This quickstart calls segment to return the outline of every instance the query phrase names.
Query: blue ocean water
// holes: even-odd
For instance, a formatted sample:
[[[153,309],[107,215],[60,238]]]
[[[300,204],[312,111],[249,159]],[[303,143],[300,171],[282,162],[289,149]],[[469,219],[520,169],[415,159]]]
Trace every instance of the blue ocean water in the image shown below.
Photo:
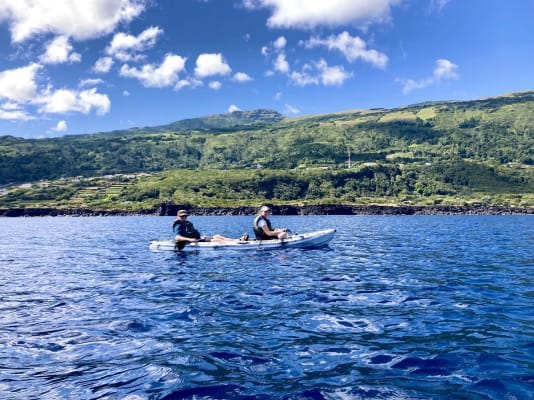
[[[171,238],[172,217],[0,218],[0,399],[509,399],[534,399],[534,218],[530,216],[273,216],[273,222],[297,232],[335,227],[338,232],[328,247],[313,250],[287,249],[275,251],[184,253],[148,251],[149,240]],[[204,234],[220,233],[236,237],[249,229],[251,217],[194,217],[190,218]]]

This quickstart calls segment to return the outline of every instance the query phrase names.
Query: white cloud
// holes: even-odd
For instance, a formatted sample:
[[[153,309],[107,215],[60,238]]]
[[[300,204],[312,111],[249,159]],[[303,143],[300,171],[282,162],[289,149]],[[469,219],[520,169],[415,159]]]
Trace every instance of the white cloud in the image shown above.
[[[186,87],[195,88],[200,86],[204,86],[202,81],[195,78],[188,77],[188,78],[180,80],[175,84],[174,89],[175,90],[181,90],[181,89]]]
[[[130,92],[126,90],[124,90],[122,94],[124,94],[122,95],[126,97],[130,96]]]
[[[418,81],[411,79],[396,79],[397,82],[403,85],[403,93],[406,94],[417,89],[422,89],[446,80],[459,79],[458,68],[459,66],[445,59],[438,59],[436,62],[436,66],[431,77],[427,77]]]
[[[209,87],[214,90],[219,90],[222,86],[221,82],[217,81],[212,81],[208,83],[208,87]]]
[[[68,126],[65,120],[62,120],[58,122],[55,128],[53,128],[54,131],[59,132],[63,132],[67,131],[68,127]]]
[[[261,53],[263,56],[267,56],[269,54],[269,50],[268,46],[263,46],[261,49]]]
[[[439,81],[446,79],[458,79],[458,72],[457,74],[458,66],[446,59],[437,59],[436,62],[436,67],[433,72],[435,79]]]
[[[278,54],[277,58],[273,61],[273,66],[275,71],[282,73],[288,73],[290,69],[289,64],[286,59],[286,55],[282,52],[283,53]]]
[[[118,25],[123,22],[130,22],[144,11],[145,5],[143,0],[102,0],[82,1],[74,0],[52,1],[20,0],[3,0],[0,4],[0,22],[7,21],[11,32],[12,41],[16,43],[25,41],[33,36],[45,33],[52,33],[57,35],[71,37],[77,40],[83,40],[100,37],[113,32]]]
[[[58,64],[67,62],[81,62],[81,54],[72,51],[73,47],[69,42],[69,38],[66,36],[59,36],[54,39],[48,43],[45,53],[40,57],[40,62],[47,64]]]
[[[221,53],[213,54],[206,54],[208,53],[199,55],[196,61],[195,74],[197,76],[200,78],[216,75],[226,75],[231,73],[231,68],[224,60]]]
[[[331,0],[327,1],[323,0],[244,0],[243,4],[249,8],[271,8],[273,12],[266,24],[272,28],[294,28],[311,29],[318,26],[328,26],[333,27],[351,24],[366,27],[371,23],[387,21],[390,17],[391,7],[401,2],[401,0]]]
[[[373,49],[367,49],[367,46],[364,40],[359,37],[352,37],[346,30],[338,35],[332,35],[324,39],[317,37],[313,37],[302,43],[305,47],[310,48],[318,46],[325,46],[330,50],[339,50],[346,58],[350,62],[360,59],[373,65],[380,68],[384,68],[388,61],[388,56]]]
[[[337,66],[329,67],[323,58],[317,65],[317,67],[320,72],[320,79],[322,84],[326,86],[334,85],[339,86],[343,84],[345,80],[351,77],[351,74],[346,72],[342,66]]]
[[[40,89],[37,80],[37,72],[43,67],[38,64],[34,63],[27,66],[11,70],[0,72],[0,98],[9,100],[0,106],[0,118],[24,120],[34,119],[26,108],[38,106],[38,113],[58,113],[79,112],[87,114],[94,110],[97,114],[102,115],[108,113],[111,103],[107,95],[98,92],[96,88],[81,90],[62,89],[54,90],[52,85]],[[90,84],[96,84],[98,80],[80,81],[80,87]]]
[[[110,57],[102,57],[97,60],[94,65],[92,69],[94,72],[101,73],[108,73],[111,68],[114,62],[112,58]]]
[[[236,111],[241,111],[239,107],[233,104],[229,106],[228,111],[230,113],[232,113]]]
[[[32,100],[36,96],[37,92],[36,74],[42,67],[40,64],[32,63],[27,66],[0,72],[0,98],[5,98],[17,102],[24,102]]]
[[[158,27],[150,27],[137,36],[126,34],[122,32],[115,34],[110,44],[105,50],[107,55],[112,56],[122,61],[129,61],[133,59],[137,59],[140,57],[136,53],[140,52],[153,47],[155,45],[158,38],[164,31]]]
[[[290,104],[285,104],[283,113],[286,114],[294,114],[292,115],[298,114],[301,112],[298,108]]]
[[[275,49],[280,50],[284,49],[287,43],[287,41],[285,37],[283,36],[281,36],[274,41],[273,45]]]
[[[157,66],[150,64],[146,64],[140,70],[136,67],[130,67],[126,64],[123,65],[120,70],[120,76],[127,77],[138,79],[146,87],[164,87],[174,85],[178,82],[178,76],[184,69],[186,59],[180,56],[172,54],[167,54],[161,65]]]
[[[247,82],[252,80],[252,78],[247,74],[243,72],[236,72],[238,73],[234,74],[233,79],[238,82]]]
[[[298,86],[306,86],[312,84],[318,84],[319,80],[317,76],[313,76],[304,71],[302,72],[294,71],[289,75],[291,82]]]
[[[84,114],[88,114],[94,109],[98,115],[103,115],[109,112],[111,103],[107,95],[98,93],[96,88],[92,88],[87,90],[78,91],[66,89],[53,90],[49,87],[45,91],[35,102],[42,105],[39,111],[42,113],[54,113],[58,114],[72,112],[80,112]]]
[[[180,90],[183,88],[191,86],[191,84],[188,80],[184,79],[183,80],[179,80],[176,84],[175,83],[174,90]]]
[[[281,92],[277,92],[274,97],[275,102],[276,101],[280,101],[283,95]]]
[[[305,64],[300,71],[293,71],[287,75],[293,84],[298,86],[317,85],[321,84],[325,86],[329,86],[334,85],[339,86],[343,84],[346,80],[352,76],[352,74],[345,71],[342,66],[328,66],[327,62],[323,59],[312,64]]]
[[[20,110],[20,104],[10,101],[8,101],[4,103],[0,106],[5,110],[12,110],[10,111]]]
[[[101,79],[97,78],[98,79],[87,79],[81,80],[78,86],[81,88],[83,87],[94,86],[104,83],[105,82]]]
[[[35,119],[25,111],[21,107],[18,103],[8,101],[0,106],[0,119],[16,121],[17,120],[24,121]]]
[[[428,78],[418,81],[411,79],[403,80],[405,79],[397,79],[397,82],[401,83],[403,86],[403,93],[406,94],[412,91],[417,89],[421,89],[431,85],[433,83],[433,79],[431,78]]]

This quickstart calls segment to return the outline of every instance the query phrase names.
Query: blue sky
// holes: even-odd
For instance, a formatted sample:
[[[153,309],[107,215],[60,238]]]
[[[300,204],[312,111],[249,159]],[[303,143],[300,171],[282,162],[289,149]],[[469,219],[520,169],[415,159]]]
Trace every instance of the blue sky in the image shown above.
[[[269,108],[291,116],[380,107],[391,108],[429,100],[472,99],[534,89],[534,0],[112,0],[3,0],[0,4],[0,135],[36,138],[106,131],[163,124],[182,119],[239,110]]]

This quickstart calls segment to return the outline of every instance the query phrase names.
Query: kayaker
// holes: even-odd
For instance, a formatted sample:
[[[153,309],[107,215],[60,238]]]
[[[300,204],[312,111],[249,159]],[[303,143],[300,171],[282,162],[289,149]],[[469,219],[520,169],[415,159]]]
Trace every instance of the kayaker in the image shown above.
[[[265,240],[278,239],[282,240],[288,238],[288,229],[282,228],[277,228],[273,229],[270,221],[268,218],[271,213],[270,207],[266,206],[262,206],[259,211],[259,213],[254,220],[253,225],[253,229],[257,240]]]
[[[191,222],[187,220],[188,216],[188,212],[185,210],[178,210],[177,217],[173,224],[173,231],[176,235],[175,238],[176,242],[209,242],[230,241],[235,242],[248,240],[248,234],[244,234],[238,239],[229,238],[218,234],[211,236],[202,236],[198,230],[194,226]]]

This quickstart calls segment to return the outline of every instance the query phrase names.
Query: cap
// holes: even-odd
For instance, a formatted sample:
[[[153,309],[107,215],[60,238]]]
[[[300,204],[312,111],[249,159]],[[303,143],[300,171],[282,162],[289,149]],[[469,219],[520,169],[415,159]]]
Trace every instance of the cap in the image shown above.
[[[188,214],[188,212],[187,211],[182,209],[183,210],[179,210],[177,213],[178,216],[187,216]]]
[[[260,212],[271,211],[271,209],[267,206],[263,206],[260,208]]]

